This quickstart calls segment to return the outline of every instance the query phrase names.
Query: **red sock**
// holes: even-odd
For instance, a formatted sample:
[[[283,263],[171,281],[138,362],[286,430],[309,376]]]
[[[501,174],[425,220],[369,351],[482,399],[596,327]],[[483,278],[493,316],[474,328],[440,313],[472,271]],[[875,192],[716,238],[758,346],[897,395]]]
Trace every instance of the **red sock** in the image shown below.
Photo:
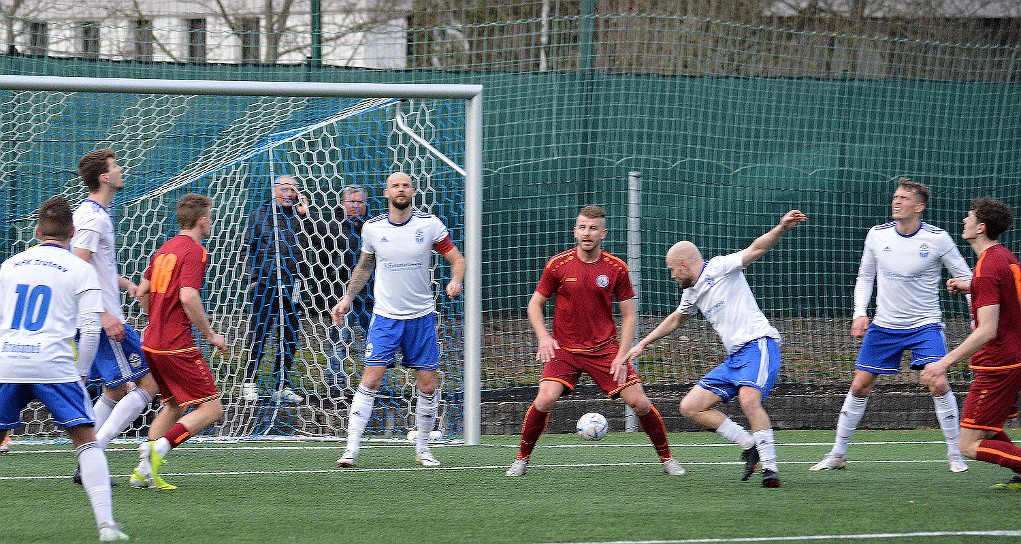
[[[1021,473],[1021,448],[1007,441],[987,439],[980,442],[976,450],[976,459],[995,464],[1011,469],[1016,473]]]
[[[162,437],[167,439],[172,449],[176,447],[192,436],[185,426],[178,422]]]
[[[638,416],[640,425],[649,437],[661,460],[664,461],[672,457],[668,442],[664,420],[654,405],[650,405],[651,410],[644,415]]]
[[[517,459],[528,458],[532,452],[537,441],[545,430],[551,413],[539,411],[532,403],[526,413],[522,427],[522,433],[519,451]]]

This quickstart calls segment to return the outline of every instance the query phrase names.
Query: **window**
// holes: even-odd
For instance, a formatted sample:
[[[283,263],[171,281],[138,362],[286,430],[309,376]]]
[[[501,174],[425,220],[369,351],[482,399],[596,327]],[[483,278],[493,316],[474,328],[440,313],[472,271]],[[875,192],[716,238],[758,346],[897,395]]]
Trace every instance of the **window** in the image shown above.
[[[141,61],[153,61],[153,56],[155,39],[153,31],[152,21],[145,19],[138,19],[133,22],[134,27],[133,31],[134,37],[134,59]]]
[[[100,26],[98,22],[92,21],[80,22],[80,40],[82,57],[88,59],[98,59],[100,51]]]
[[[25,52],[27,55],[38,56],[45,56],[48,48],[48,27],[47,23],[39,21],[29,21],[27,26],[28,34],[28,45]]]
[[[186,19],[188,38],[188,49],[187,58],[188,62],[197,63],[202,63],[206,62],[206,46],[207,42],[206,27],[206,19],[200,18]]]
[[[241,63],[257,63],[260,59],[260,49],[259,18],[255,17],[246,17],[241,19],[240,24],[241,50]]]

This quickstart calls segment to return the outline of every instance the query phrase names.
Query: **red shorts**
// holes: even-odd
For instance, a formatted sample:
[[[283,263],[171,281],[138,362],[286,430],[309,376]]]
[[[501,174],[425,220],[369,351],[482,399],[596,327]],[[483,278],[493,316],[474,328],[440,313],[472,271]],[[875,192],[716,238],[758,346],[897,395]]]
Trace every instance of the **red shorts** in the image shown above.
[[[173,398],[180,406],[195,405],[218,398],[220,394],[216,387],[210,370],[198,349],[185,351],[165,352],[142,348],[145,350],[151,373],[158,385],[162,402],[166,402]]]
[[[968,391],[961,415],[961,427],[993,431],[1002,431],[1005,420],[1017,416],[1017,405],[1018,395],[1021,390],[1021,367],[1004,370],[982,370],[974,372],[974,379]]]
[[[562,349],[556,350],[554,358],[545,364],[540,381],[554,381],[562,384],[566,388],[564,395],[572,393],[582,372],[588,374],[599,387],[611,398],[617,398],[622,390],[629,386],[641,383],[632,365],[627,364],[627,377],[623,385],[618,384],[613,378],[610,372],[610,365],[616,355],[617,347],[613,346],[612,353],[595,355],[591,354],[572,353]]]

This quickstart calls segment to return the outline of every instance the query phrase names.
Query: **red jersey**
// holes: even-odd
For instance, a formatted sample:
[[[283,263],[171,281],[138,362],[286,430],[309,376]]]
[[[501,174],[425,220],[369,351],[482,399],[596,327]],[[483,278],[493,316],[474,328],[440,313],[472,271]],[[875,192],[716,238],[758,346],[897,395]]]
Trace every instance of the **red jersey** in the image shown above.
[[[197,349],[191,331],[191,322],[185,312],[180,299],[180,288],[189,287],[199,290],[203,287],[205,270],[207,263],[207,253],[205,248],[186,235],[178,235],[163,244],[154,256],[144,274],[144,278],[150,281],[150,297],[149,320],[143,339],[143,347],[153,350],[177,352]]]
[[[981,254],[975,267],[971,287],[971,307],[976,326],[979,324],[977,310],[984,306],[999,304],[999,320],[996,336],[971,357],[971,370],[978,370],[993,367],[1000,369],[1021,367],[1021,267],[1015,255],[1008,249],[999,243],[988,248]]]
[[[622,301],[633,298],[635,294],[630,280],[628,268],[624,261],[604,251],[595,263],[585,263],[578,259],[576,249],[570,249],[551,258],[543,270],[536,292],[546,297],[556,296],[553,323],[553,337],[562,349],[573,352],[592,353],[603,353],[607,347],[617,345],[617,330],[613,315],[613,298]]]

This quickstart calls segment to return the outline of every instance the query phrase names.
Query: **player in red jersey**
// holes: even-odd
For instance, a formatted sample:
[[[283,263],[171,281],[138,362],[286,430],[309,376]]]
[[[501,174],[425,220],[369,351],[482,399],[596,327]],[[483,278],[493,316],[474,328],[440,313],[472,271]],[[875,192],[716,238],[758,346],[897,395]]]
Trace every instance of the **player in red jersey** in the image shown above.
[[[972,207],[963,221],[962,239],[967,240],[978,257],[971,283],[954,278],[947,281],[947,287],[950,292],[970,293],[973,322],[973,331],[961,344],[934,364],[930,363],[919,375],[922,380],[936,380],[950,366],[970,356],[970,369],[975,373],[961,415],[960,448],[970,458],[1003,466],[1014,471],[1014,476],[1007,482],[992,487],[1021,490],[1021,450],[1003,430],[1004,421],[1017,415],[1017,401],[1021,386],[1021,268],[1015,255],[997,242],[999,235],[1013,225],[1013,212],[1001,201],[986,197],[974,199]]]
[[[195,326],[211,346],[226,350],[225,338],[213,330],[204,310],[200,293],[207,263],[207,251],[199,244],[211,235],[213,199],[190,192],[183,196],[177,205],[177,220],[181,229],[179,234],[165,243],[152,258],[139,287],[141,306],[150,313],[142,344],[159,388],[163,406],[149,428],[149,441],[140,446],[140,464],[131,477],[132,486],[165,490],[177,488],[160,478],[158,471],[169,451],[197,433],[209,427],[223,416],[223,407],[210,370],[192,336],[191,327]]]
[[[671,454],[662,417],[645,394],[638,376],[626,356],[634,338],[637,320],[637,303],[626,263],[601,249],[601,243],[607,234],[605,212],[600,206],[586,206],[580,210],[574,229],[577,246],[551,258],[543,271],[538,285],[528,305],[528,316],[539,342],[536,358],[544,363],[538,394],[525,415],[519,452],[515,461],[507,471],[506,476],[524,476],[534,445],[545,429],[555,403],[560,397],[573,391],[582,372],[586,373],[612,398],[621,398],[633,409],[656,450],[667,474],[680,476],[686,472]],[[552,336],[547,330],[543,310],[547,300],[556,294]],[[619,343],[612,305],[614,297],[618,301],[622,322]]]

